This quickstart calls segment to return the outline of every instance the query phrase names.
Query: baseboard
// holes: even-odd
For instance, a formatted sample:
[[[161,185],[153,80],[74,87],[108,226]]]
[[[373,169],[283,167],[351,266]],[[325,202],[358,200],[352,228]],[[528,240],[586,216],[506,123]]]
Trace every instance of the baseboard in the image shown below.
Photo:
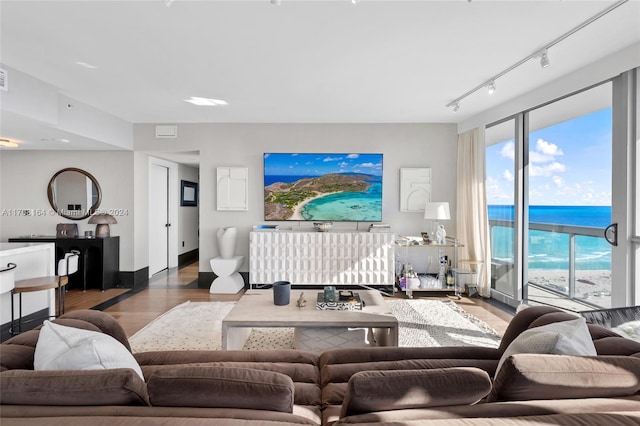
[[[218,276],[212,272],[198,272],[198,288],[203,289],[209,289],[213,281]],[[247,289],[249,288],[249,272],[239,272],[242,277],[244,281],[244,288]]]
[[[145,267],[136,271],[120,271],[120,287],[127,288],[139,288],[148,285],[149,275],[149,268]]]
[[[190,251],[189,251],[179,255],[178,258],[178,266],[179,268],[190,264],[199,260],[199,249],[195,249]]]
[[[50,309],[46,308],[23,317],[22,332],[32,329],[42,324],[45,319],[49,319],[49,310]],[[11,323],[10,322],[0,325],[0,342],[3,342],[11,337],[10,332],[11,327]]]

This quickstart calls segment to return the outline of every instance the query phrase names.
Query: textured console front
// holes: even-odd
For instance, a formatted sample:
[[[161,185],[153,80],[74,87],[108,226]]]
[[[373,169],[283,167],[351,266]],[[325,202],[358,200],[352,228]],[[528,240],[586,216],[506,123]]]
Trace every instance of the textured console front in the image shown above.
[[[256,231],[250,233],[250,284],[268,284],[281,280],[289,281],[293,284],[324,285],[392,285],[394,281],[394,270],[393,233],[341,232],[322,233],[316,232]]]

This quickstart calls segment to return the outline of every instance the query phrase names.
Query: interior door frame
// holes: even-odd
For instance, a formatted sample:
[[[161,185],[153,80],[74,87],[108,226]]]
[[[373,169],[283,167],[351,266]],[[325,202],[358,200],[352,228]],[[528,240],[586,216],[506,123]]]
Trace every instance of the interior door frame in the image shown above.
[[[149,162],[148,179],[150,182],[151,176],[151,169],[154,165],[168,168],[168,220],[171,225],[169,228],[167,245],[168,253],[168,268],[178,267],[178,234],[179,228],[178,217],[179,195],[180,190],[179,185],[178,170],[179,164],[155,157],[149,156]],[[152,232],[150,219],[153,212],[148,210],[148,233]],[[151,191],[149,191],[148,198],[149,196],[148,205],[152,205],[150,201],[152,196]],[[151,248],[149,244],[148,251],[149,260],[151,255]],[[149,279],[153,274],[149,268]]]

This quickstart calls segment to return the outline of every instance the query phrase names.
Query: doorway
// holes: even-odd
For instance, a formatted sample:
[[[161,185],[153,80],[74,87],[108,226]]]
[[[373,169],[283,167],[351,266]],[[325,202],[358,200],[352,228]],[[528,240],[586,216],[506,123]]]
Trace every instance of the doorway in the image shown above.
[[[178,216],[177,212],[178,200],[178,164],[153,157],[149,157],[149,209],[148,213],[149,249],[149,277],[167,269],[178,266],[177,243],[177,225],[176,221]]]

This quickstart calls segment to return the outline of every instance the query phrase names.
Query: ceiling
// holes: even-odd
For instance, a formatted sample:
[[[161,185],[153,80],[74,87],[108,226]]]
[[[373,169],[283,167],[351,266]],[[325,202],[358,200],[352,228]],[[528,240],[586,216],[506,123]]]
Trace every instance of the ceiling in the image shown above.
[[[283,0],[279,7],[266,0],[191,1],[173,0],[168,7],[166,0],[124,1],[1,1],[0,6],[1,63],[58,88],[61,94],[133,123],[457,123],[577,70],[608,55],[640,42],[640,0],[631,0],[548,50],[551,66],[543,70],[534,58],[496,81],[497,91],[490,96],[483,89],[463,100],[456,114],[446,104],[545,46],[616,1],[522,1],[456,0],[438,1],[362,0],[356,5],[347,0]],[[4,116],[0,135],[29,138],[33,147],[43,149],[72,149],[73,144],[51,144],[51,139],[64,138],[50,125],[9,116]],[[193,96],[218,99],[228,102],[227,106],[199,107],[183,101]],[[95,149],[104,149],[100,141],[84,140]]]

